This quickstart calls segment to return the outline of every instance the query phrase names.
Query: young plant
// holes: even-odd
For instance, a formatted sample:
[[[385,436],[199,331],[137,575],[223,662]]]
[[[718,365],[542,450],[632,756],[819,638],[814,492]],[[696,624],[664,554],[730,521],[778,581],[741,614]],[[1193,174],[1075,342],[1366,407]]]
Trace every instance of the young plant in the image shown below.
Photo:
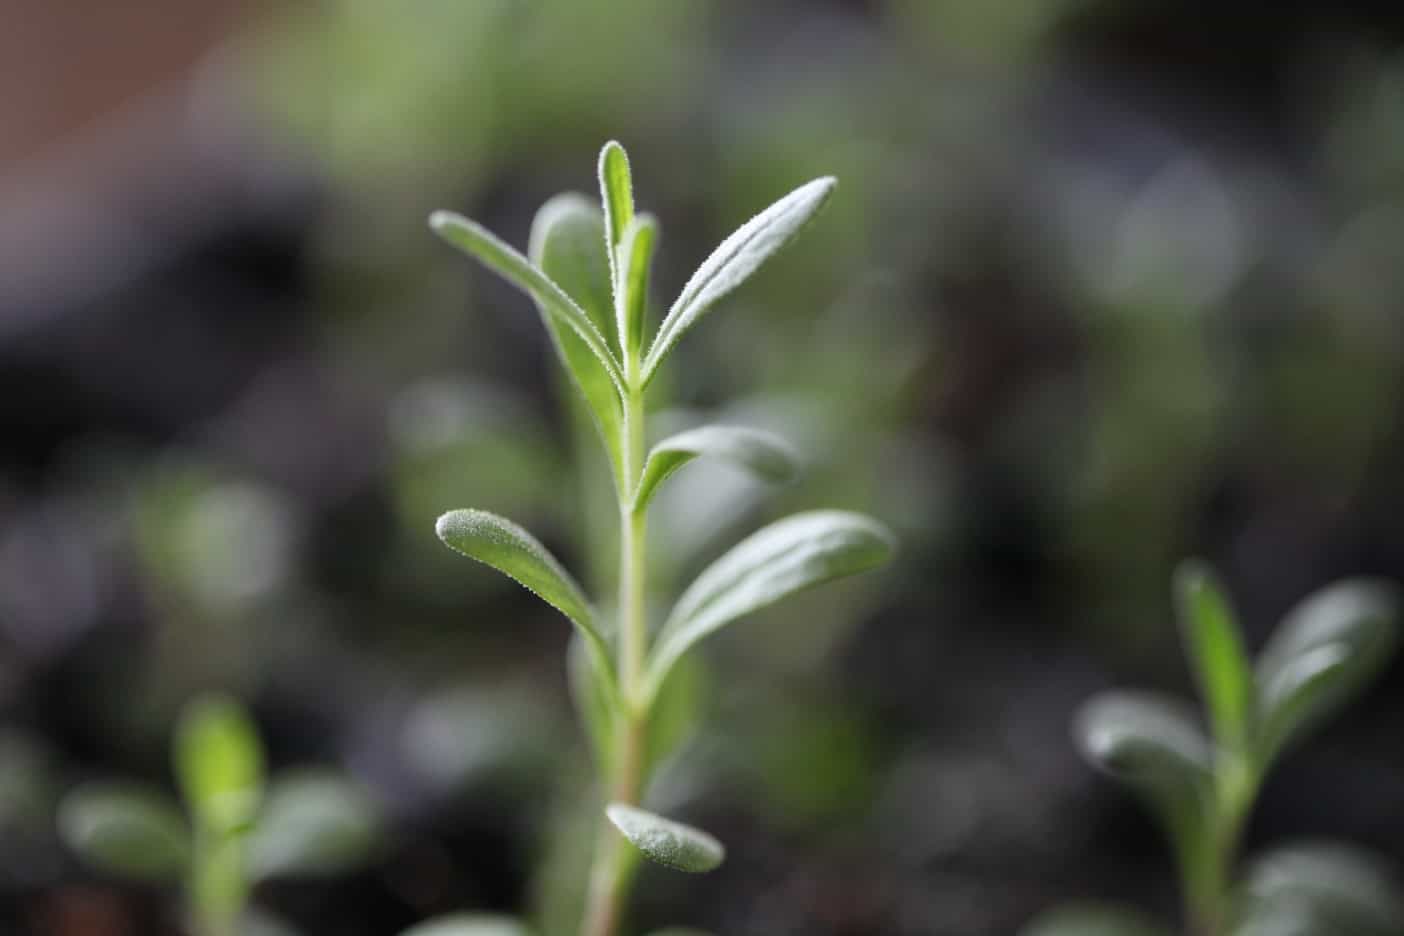
[[[72,850],[94,867],[122,877],[162,885],[184,882],[187,923],[194,936],[286,936],[292,932],[287,926],[248,907],[251,887],[262,878],[285,874],[324,875],[350,869],[366,859],[378,838],[375,810],[367,797],[339,776],[323,771],[297,771],[265,783],[263,748],[251,718],[234,699],[210,694],[188,703],[179,720],[173,744],[173,765],[185,810],[159,789],[133,782],[92,782],[70,793],[59,806],[59,832]]]
[[[436,212],[429,221],[437,233],[531,296],[565,369],[588,408],[609,462],[617,498],[620,540],[617,612],[609,621],[558,561],[531,535],[509,520],[480,510],[454,510],[438,519],[437,534],[451,548],[510,576],[568,617],[577,631],[570,657],[571,684],[607,797],[580,930],[581,936],[611,936],[618,930],[639,855],[687,873],[709,871],[721,863],[724,849],[711,835],[640,809],[651,773],[668,744],[665,710],[671,672],[703,639],[733,621],[804,589],[875,567],[888,559],[895,545],[891,534],[872,518],[830,509],[793,515],[754,533],[707,568],[683,593],[659,627],[650,627],[647,536],[649,503],[673,473],[698,457],[724,459],[768,481],[783,481],[795,474],[795,458],[784,441],[755,429],[716,425],[688,430],[648,446],[646,391],[683,335],[799,233],[830,197],[836,181],[822,177],[793,191],[727,237],[689,280],[650,341],[645,344],[650,266],[659,228],[653,216],[635,211],[629,163],[622,147],[612,141],[603,148],[598,165],[601,207],[577,193],[551,199],[535,217],[526,258],[474,222],[449,212]],[[496,931],[463,924],[453,934],[505,932],[495,920]]]
[[[1193,714],[1175,700],[1143,692],[1108,691],[1088,701],[1076,719],[1074,733],[1083,754],[1095,767],[1127,783],[1147,801],[1173,845],[1190,932],[1200,936],[1331,933],[1335,936],[1382,936],[1399,931],[1404,911],[1383,874],[1366,859],[1341,847],[1313,846],[1284,849],[1256,862],[1240,884],[1235,885],[1234,868],[1241,833],[1266,774],[1280,756],[1367,684],[1389,658],[1396,642],[1396,593],[1388,584],[1361,580],[1341,582],[1313,594],[1291,610],[1252,664],[1233,610],[1210,570],[1202,562],[1188,561],[1177,571],[1174,587],[1185,653],[1199,688],[1209,729],[1207,738]],[[1026,930],[1024,936],[1152,936],[1169,932],[1138,913],[1114,907],[1084,906],[1051,912]]]

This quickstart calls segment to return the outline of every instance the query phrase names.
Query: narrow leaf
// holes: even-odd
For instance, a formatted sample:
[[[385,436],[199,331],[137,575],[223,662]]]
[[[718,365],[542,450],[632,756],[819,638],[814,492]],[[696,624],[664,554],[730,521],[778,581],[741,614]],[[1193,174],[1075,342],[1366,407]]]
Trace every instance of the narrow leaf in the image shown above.
[[[402,932],[400,936],[530,936],[530,931],[519,921],[513,918],[499,915],[464,913],[436,918],[416,925]]]
[[[825,177],[810,182],[787,195],[749,221],[722,242],[688,281],[663,322],[648,352],[643,370],[643,383],[647,384],[663,360],[686,331],[718,301],[736,289],[758,270],[760,266],[796,236],[827,201],[836,186],[836,179]]]
[[[532,262],[580,304],[592,323],[603,334],[614,330],[612,275],[604,247],[604,220],[599,207],[580,194],[567,193],[551,198],[538,212],[533,222],[528,253]],[[543,316],[558,354],[585,401],[591,418],[603,443],[620,490],[624,490],[620,458],[622,450],[622,410],[618,387],[584,339],[573,329],[560,327],[542,308]]]
[[[602,668],[592,656],[592,644],[576,634],[570,642],[567,654],[567,674],[571,696],[588,738],[597,769],[604,773],[613,762],[613,736],[617,707],[609,686],[608,661]]]
[[[249,845],[249,865],[255,878],[283,875],[328,876],[352,871],[370,858],[381,838],[376,806],[366,792],[341,775],[325,770],[303,770],[279,776],[270,786],[264,810]]]
[[[692,873],[712,871],[724,861],[725,851],[721,843],[710,835],[696,828],[672,821],[649,812],[619,803],[612,803],[606,809],[607,816],[624,837],[652,861],[675,870]]]
[[[1381,860],[1361,850],[1346,846],[1314,843],[1280,848],[1252,862],[1244,889],[1250,908],[1249,920],[1263,921],[1249,932],[1274,933],[1267,923],[1287,908],[1316,925],[1310,932],[1324,931],[1375,936],[1397,933],[1404,916],[1404,901],[1398,880]]]
[[[532,297],[557,341],[567,330],[578,337],[613,384],[617,393],[622,393],[622,382],[618,367],[604,339],[587,314],[554,282],[523,256],[479,224],[452,212],[438,211],[430,216],[430,227],[449,243],[467,253]],[[582,389],[585,381],[576,369],[577,362],[568,356],[565,362]]]
[[[1210,715],[1216,739],[1228,751],[1243,751],[1251,729],[1255,690],[1252,671],[1235,614],[1210,569],[1203,563],[1193,560],[1182,563],[1174,578],[1183,643]]]
[[[436,525],[437,536],[449,547],[462,554],[485,564],[512,578],[565,615],[601,656],[608,658],[607,646],[595,623],[595,613],[581,588],[553,555],[526,530],[509,520],[482,510],[463,509],[449,512],[440,517]]]
[[[599,156],[598,171],[602,202],[605,218],[606,245],[610,260],[610,268],[616,284],[621,281],[617,264],[617,251],[634,216],[634,205],[630,165],[624,148],[616,141],[610,141],[604,145]]]
[[[175,732],[173,756],[176,776],[192,812],[204,826],[222,835],[244,830],[251,825],[261,805],[264,779],[264,754],[257,730],[245,708],[234,698],[221,694],[212,694],[195,698],[183,711]]]
[[[190,857],[190,833],[184,818],[170,798],[157,790],[136,784],[94,783],[79,788],[63,800],[58,815],[58,830],[65,843],[88,864],[108,872],[146,881],[165,882],[178,879],[185,870]]]
[[[739,543],[700,574],[682,596],[661,629],[649,662],[645,698],[650,700],[677,659],[700,640],[734,620],[802,590],[841,577],[872,569],[888,560],[896,549],[892,534],[872,518],[844,511],[822,510],[797,514],[767,526]]]
[[[775,483],[789,482],[797,473],[798,458],[788,444],[773,434],[750,428],[727,426],[704,426],[676,434],[655,445],[648,456],[634,501],[635,512],[645,510],[653,496],[665,480],[693,459],[704,456],[724,459],[745,469],[758,478]]]
[[[1397,640],[1397,596],[1393,587],[1380,582],[1348,581],[1327,587],[1304,600],[1289,613],[1261,653],[1257,667],[1259,724],[1258,755],[1264,766],[1286,746],[1346,703],[1374,677],[1391,655]]]
[[[1020,936],[1169,936],[1169,930],[1138,911],[1114,905],[1092,902],[1067,905],[1043,914],[1020,930]]]
[[[616,302],[617,328],[625,360],[633,360],[642,346],[644,325],[647,313],[650,269],[658,232],[658,223],[652,215],[642,214],[633,218],[623,234],[623,238],[617,249],[621,269],[619,274],[623,289]]]

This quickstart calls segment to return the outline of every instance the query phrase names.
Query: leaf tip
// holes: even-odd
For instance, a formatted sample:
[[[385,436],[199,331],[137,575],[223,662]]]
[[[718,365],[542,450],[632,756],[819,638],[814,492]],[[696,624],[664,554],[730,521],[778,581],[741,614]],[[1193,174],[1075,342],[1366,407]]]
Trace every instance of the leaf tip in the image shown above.
[[[706,832],[622,803],[615,802],[606,805],[605,814],[622,836],[653,861],[671,869],[689,873],[704,873],[719,867],[725,859],[725,848],[719,841]]]

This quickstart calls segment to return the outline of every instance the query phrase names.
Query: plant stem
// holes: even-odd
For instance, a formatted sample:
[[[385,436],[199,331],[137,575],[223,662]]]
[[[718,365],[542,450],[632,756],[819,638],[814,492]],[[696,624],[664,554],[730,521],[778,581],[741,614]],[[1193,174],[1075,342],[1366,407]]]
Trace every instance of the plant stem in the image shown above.
[[[642,391],[635,385],[638,365],[636,354],[624,363],[630,386],[624,408],[624,446],[620,498],[619,654],[618,667],[623,709],[616,720],[610,800],[636,806],[641,798],[648,713],[640,703],[647,636],[646,605],[646,512],[633,510],[633,494],[642,471],[645,438],[644,427],[645,410]],[[615,936],[636,862],[608,818],[602,817],[580,936]]]

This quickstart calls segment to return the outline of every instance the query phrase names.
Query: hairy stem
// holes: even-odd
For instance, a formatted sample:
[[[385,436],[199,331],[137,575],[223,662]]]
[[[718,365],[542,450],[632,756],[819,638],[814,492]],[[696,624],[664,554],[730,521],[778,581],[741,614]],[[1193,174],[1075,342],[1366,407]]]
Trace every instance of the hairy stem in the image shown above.
[[[618,668],[623,709],[616,720],[613,771],[609,786],[610,800],[636,806],[640,800],[645,762],[644,744],[649,714],[640,703],[647,636],[646,605],[646,513],[633,509],[633,494],[642,471],[645,438],[643,393],[635,384],[638,367],[636,358],[625,362],[626,376],[632,385],[623,410],[626,441],[622,461],[624,489],[620,491],[620,547]],[[636,865],[635,858],[609,820],[602,817],[580,936],[615,936]]]

